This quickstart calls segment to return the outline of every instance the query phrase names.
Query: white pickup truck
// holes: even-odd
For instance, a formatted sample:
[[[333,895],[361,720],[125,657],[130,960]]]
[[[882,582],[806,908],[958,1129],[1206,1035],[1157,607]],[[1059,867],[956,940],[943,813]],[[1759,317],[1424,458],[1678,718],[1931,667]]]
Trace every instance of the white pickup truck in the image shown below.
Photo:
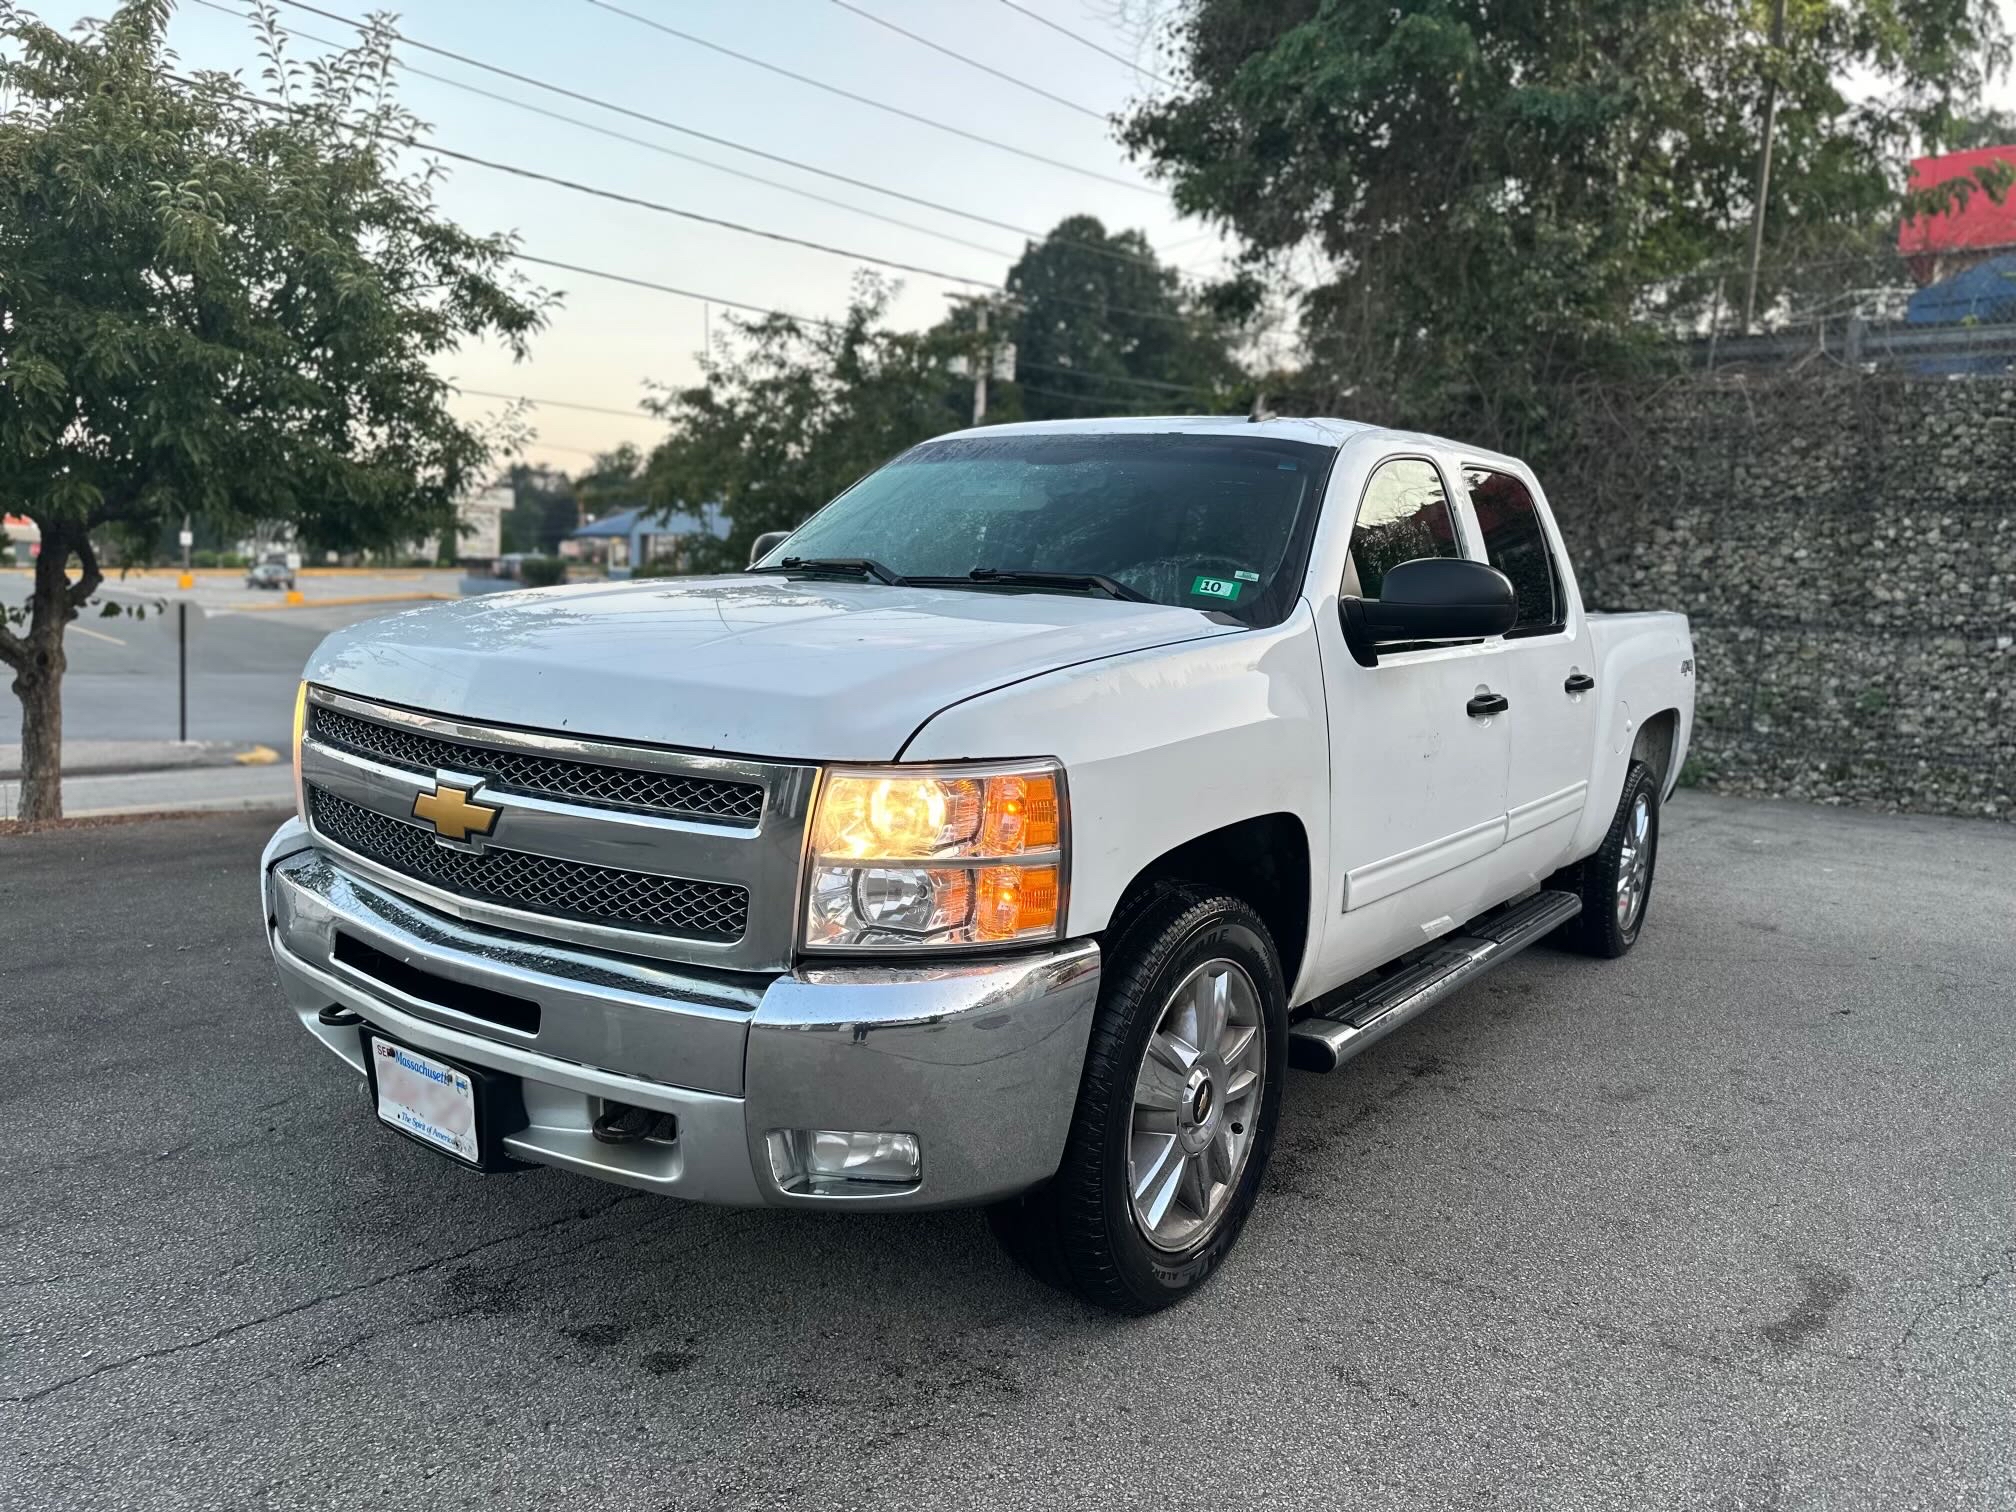
[[[856,484],[739,575],[520,591],[399,613],[336,633],[312,657],[296,712],[298,811],[262,858],[266,926],[290,1007],[367,1084],[378,1119],[477,1171],[546,1164],[676,1197],[731,1204],[888,1209],[984,1204],[1008,1249],[1040,1275],[1120,1312],[1160,1308],[1202,1283],[1234,1243],[1261,1185],[1290,1065],[1324,1072],[1541,937],[1604,957],[1629,951],[1645,920],[1660,822],[1691,732],[1693,649],[1682,615],[1587,613],[1538,482],[1518,460],[1435,438],[1338,421],[1180,419],[996,426],[923,443]]]

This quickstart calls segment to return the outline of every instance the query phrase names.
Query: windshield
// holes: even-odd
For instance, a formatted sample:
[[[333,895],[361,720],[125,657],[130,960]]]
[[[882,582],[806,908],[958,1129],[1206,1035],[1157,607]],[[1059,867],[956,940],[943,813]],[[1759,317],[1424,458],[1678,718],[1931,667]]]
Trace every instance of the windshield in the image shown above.
[[[906,578],[964,578],[978,568],[1006,575],[1024,571],[1103,575],[1155,603],[1226,612],[1250,624],[1278,623],[1296,596],[1332,448],[1260,436],[1104,433],[980,437],[924,443],[865,478],[809,520],[757,565],[774,569],[788,558],[868,559]]]

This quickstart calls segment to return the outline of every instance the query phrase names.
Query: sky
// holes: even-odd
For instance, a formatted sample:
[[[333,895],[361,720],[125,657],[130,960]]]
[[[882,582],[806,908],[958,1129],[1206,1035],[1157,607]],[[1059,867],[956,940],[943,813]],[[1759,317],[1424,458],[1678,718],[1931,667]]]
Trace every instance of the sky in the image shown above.
[[[1109,118],[1163,88],[1134,67],[1080,44],[999,0],[404,0],[397,24],[403,35],[609,103],[1038,234],[1069,214],[1093,213],[1111,229],[1138,228],[1180,268],[1210,272],[1228,245],[1201,222],[1186,221],[1118,144]],[[402,96],[441,146],[755,227],[999,286],[1024,237],[726,148],[406,47],[401,60],[431,73],[635,138],[628,142],[408,73]],[[636,409],[647,382],[692,383],[706,336],[723,334],[721,307],[548,268],[526,271],[565,297],[521,364],[499,347],[468,346],[441,364],[465,420],[495,416],[509,394],[617,412],[536,406],[524,459],[575,473],[624,440],[648,447],[664,427]],[[842,312],[859,262],[463,164],[452,164],[438,203],[469,230],[516,232],[525,253],[761,306],[821,317]],[[185,67],[236,70],[260,89],[258,52],[240,0],[177,0],[169,39]],[[1168,79],[1170,59],[1119,22],[1116,0],[1013,0],[1015,4]],[[935,322],[965,285],[926,273],[904,273],[893,320],[913,329]],[[637,16],[982,138],[978,142],[829,93],[646,26]],[[325,50],[309,37],[351,41],[353,29],[282,2],[281,17],[304,57]],[[110,0],[28,0],[45,21],[62,27],[108,10]],[[867,17],[877,17],[1070,103],[1062,104],[897,35]],[[902,226],[717,171],[712,162],[911,224]],[[375,0],[311,0],[320,10],[359,18]],[[2002,79],[1990,102],[2016,109],[2016,81]],[[1044,164],[999,149],[999,142],[1054,161]],[[2015,31],[2016,0],[1998,0]]]
[[[976,143],[777,76],[580,0],[405,0],[397,24],[400,33],[546,82],[832,171],[1040,233],[1070,213],[1094,213],[1111,228],[1139,227],[1179,264],[1209,268],[1221,244],[1201,223],[1180,221],[1165,194],[1128,161],[1109,124],[936,53],[828,0],[610,0],[626,11],[984,138]],[[409,75],[402,96],[442,146],[801,238],[998,285],[1024,243],[1020,236],[759,159],[405,48],[401,58],[428,71],[976,244],[965,247]],[[566,297],[522,364],[501,349],[466,348],[440,367],[460,388],[606,407],[616,415],[540,406],[525,459],[575,473],[625,439],[649,447],[664,427],[635,409],[646,382],[692,383],[706,333],[723,334],[719,307],[547,268],[526,271]],[[771,308],[827,317],[844,310],[857,262],[453,162],[439,207],[471,231],[516,231],[524,252]],[[1102,116],[1155,87],[1135,71],[994,0],[850,0],[846,2]],[[241,69],[249,87],[261,87],[255,42],[245,19],[177,0],[169,40],[186,68]],[[1110,23],[1113,7],[1085,0],[1016,0],[1028,9],[1154,70],[1155,50]],[[960,283],[905,272],[895,322],[917,328],[941,318]],[[349,27],[281,5],[288,30],[348,41]],[[65,26],[108,5],[29,1],[46,22]],[[471,394],[456,403],[465,419],[495,414],[502,402]],[[361,18],[371,0],[312,0],[322,10]],[[985,145],[998,140],[1072,167],[1050,167]]]

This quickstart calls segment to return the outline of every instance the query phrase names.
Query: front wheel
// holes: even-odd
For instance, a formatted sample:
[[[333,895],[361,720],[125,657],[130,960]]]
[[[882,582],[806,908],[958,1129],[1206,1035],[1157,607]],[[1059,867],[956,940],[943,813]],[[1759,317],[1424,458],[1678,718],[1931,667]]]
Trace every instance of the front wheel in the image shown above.
[[[1629,766],[1620,802],[1603,844],[1596,853],[1549,882],[1580,894],[1583,912],[1558,932],[1560,943],[1586,954],[1604,958],[1622,957],[1636,943],[1650,899],[1659,837],[1659,782],[1649,766],[1635,759]]]
[[[1228,1252],[1252,1208],[1272,1145],[1286,1063],[1286,991],[1275,946],[1265,924],[1244,901],[1170,882],[1153,887],[1124,907],[1109,935],[1102,987],[1076,1110],[1059,1173],[1046,1187],[990,1209],[990,1223],[1008,1251],[1039,1277],[1118,1313],[1143,1314],[1177,1302],[1204,1282]]]

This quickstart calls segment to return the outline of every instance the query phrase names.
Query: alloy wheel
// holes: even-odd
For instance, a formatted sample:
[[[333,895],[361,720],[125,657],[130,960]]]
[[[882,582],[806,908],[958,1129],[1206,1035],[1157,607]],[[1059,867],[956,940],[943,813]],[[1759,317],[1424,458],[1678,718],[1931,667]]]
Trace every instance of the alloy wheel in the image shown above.
[[[1642,792],[1635,797],[1628,819],[1624,843],[1619,855],[1615,908],[1619,929],[1628,935],[1641,915],[1649,888],[1652,856],[1650,798]]]
[[[1247,970],[1232,960],[1217,957],[1196,967],[1171,991],[1143,1053],[1134,1090],[1128,1164],[1129,1196],[1137,1225],[1151,1244],[1165,1251],[1185,1250],[1209,1235],[1224,1218],[1254,1145],[1267,1066],[1259,992]]]

